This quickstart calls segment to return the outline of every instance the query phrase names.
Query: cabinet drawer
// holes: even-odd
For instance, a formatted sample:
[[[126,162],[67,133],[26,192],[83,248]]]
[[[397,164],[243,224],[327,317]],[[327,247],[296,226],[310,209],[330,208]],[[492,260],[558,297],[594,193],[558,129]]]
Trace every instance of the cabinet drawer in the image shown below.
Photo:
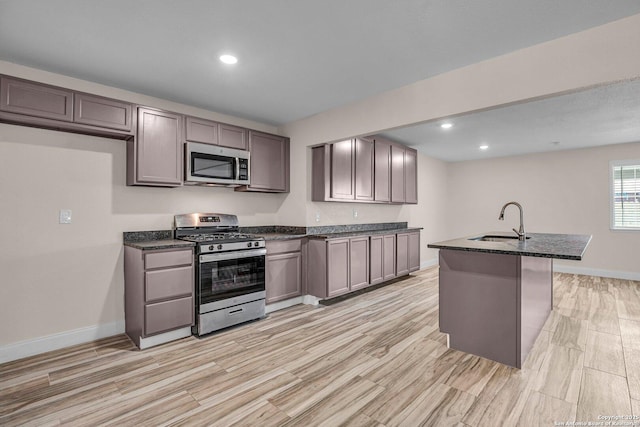
[[[76,93],[74,96],[74,122],[84,124],[109,128],[127,131],[131,131],[132,109],[132,105],[127,103],[91,95],[86,94]]]
[[[157,270],[145,272],[145,298],[146,302],[176,297],[180,296],[191,295],[193,291],[193,267],[189,266],[180,268]]]
[[[301,251],[301,239],[295,239],[293,240],[269,241],[266,244],[267,254],[271,255],[272,254],[282,253],[289,252],[297,252]]]
[[[193,317],[193,297],[184,298],[146,305],[145,308],[145,335],[149,335],[191,325]]]
[[[193,262],[193,254],[191,250],[187,250],[156,252],[145,254],[145,269],[149,269],[167,267],[186,265],[191,265]]]
[[[27,82],[19,79],[14,79],[3,76],[0,80],[0,91],[2,95],[0,102],[0,110],[33,116],[71,122],[73,112],[72,107],[73,99],[73,95],[72,91],[45,85]]]

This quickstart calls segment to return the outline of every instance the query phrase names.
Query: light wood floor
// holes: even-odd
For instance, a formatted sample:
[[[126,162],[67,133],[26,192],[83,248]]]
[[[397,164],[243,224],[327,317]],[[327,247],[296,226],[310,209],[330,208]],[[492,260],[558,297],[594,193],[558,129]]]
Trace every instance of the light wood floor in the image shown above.
[[[433,268],[374,291],[325,307],[298,306],[270,314],[269,318],[202,339],[189,338],[144,351],[136,351],[124,335],[0,365],[0,425],[182,425],[309,426],[313,425],[392,426],[497,426],[553,426],[555,421],[602,421],[598,416],[640,415],[640,282],[561,274],[555,274],[554,309],[522,371],[446,348],[446,337],[438,331],[437,269]]]

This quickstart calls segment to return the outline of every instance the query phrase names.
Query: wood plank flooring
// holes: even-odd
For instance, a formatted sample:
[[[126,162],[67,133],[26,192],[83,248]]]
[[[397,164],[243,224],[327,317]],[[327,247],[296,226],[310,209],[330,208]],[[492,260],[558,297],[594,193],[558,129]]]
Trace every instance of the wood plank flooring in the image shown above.
[[[262,426],[548,426],[567,421],[597,422],[600,415],[640,415],[640,282],[563,274],[554,275],[554,309],[521,371],[446,347],[446,336],[438,331],[438,269],[432,268],[378,289],[324,307],[296,306],[271,314],[268,318],[201,339],[191,337],[140,352],[123,335],[0,365],[0,426],[30,425],[117,426],[161,425]]]

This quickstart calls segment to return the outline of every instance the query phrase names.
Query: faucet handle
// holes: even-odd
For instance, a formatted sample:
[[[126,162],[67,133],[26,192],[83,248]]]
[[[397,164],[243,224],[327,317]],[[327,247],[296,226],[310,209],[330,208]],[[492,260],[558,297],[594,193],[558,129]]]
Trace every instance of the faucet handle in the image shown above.
[[[517,230],[514,228],[511,229],[519,236],[521,236],[521,233]]]

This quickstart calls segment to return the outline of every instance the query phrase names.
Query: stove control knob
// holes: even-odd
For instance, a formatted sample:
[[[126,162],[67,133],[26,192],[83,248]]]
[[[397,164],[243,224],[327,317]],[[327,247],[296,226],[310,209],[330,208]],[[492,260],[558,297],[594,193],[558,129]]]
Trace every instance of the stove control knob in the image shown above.
[[[247,248],[248,246],[249,248],[252,246],[251,242],[248,242],[247,244]]]
[[[254,245],[256,247],[260,246],[259,245],[259,242],[255,242]]]
[[[220,245],[217,245],[217,249],[220,250],[223,248],[222,244],[218,244]]]
[[[214,250],[214,246],[212,245],[210,245],[208,249],[210,250]]]

